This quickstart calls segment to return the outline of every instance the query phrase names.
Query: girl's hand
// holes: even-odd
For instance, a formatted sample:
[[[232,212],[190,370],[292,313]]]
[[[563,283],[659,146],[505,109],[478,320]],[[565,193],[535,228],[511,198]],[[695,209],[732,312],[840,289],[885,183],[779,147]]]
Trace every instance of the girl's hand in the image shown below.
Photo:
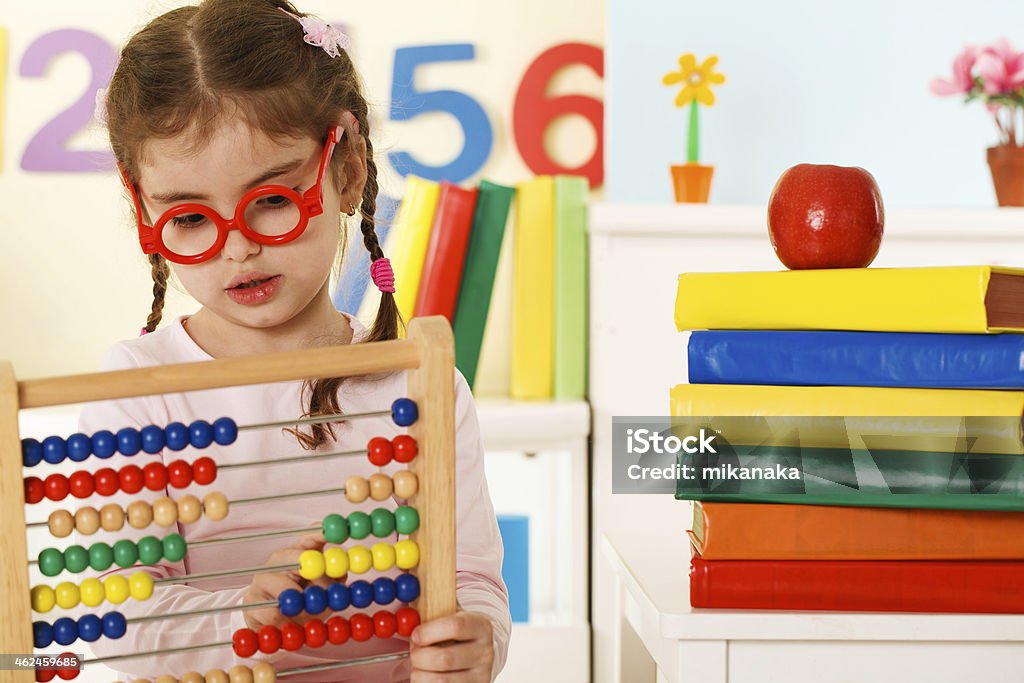
[[[490,683],[494,653],[491,621],[481,613],[460,611],[453,615],[433,620],[420,625],[412,634],[410,647],[411,683],[423,681],[468,683],[473,682]]]
[[[306,550],[321,550],[326,542],[322,534],[302,536],[292,545],[275,551],[267,560],[266,565],[296,564],[296,568],[288,571],[253,575],[250,585],[243,598],[243,604],[273,600],[277,600],[280,593],[288,589],[295,589],[302,592],[309,582],[301,578],[298,571],[299,555]],[[294,618],[283,616],[276,605],[268,607],[246,610],[242,613],[249,628],[258,631],[262,626],[270,624],[278,627],[289,621],[302,621],[301,616]]]

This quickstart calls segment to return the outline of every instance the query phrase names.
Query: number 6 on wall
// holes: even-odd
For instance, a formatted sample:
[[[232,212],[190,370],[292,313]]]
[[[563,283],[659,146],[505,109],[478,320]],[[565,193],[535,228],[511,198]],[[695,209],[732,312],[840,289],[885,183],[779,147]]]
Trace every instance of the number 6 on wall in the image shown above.
[[[449,44],[401,48],[395,51],[390,114],[390,119],[397,121],[408,120],[429,112],[444,112],[454,116],[463,129],[465,140],[463,148],[456,158],[448,164],[437,166],[424,165],[405,151],[390,152],[388,157],[395,169],[404,176],[410,173],[434,181],[447,180],[453,183],[462,182],[481,169],[489,156],[493,145],[493,131],[486,113],[478,101],[464,93],[450,90],[416,91],[414,78],[416,67],[428,63],[472,60],[476,57],[473,44]]]

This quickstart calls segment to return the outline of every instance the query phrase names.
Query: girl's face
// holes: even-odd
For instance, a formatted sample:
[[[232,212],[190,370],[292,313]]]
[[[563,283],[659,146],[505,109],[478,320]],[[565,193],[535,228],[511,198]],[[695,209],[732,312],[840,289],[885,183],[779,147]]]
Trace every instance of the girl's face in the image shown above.
[[[250,241],[238,230],[231,230],[222,251],[206,262],[193,265],[170,264],[186,291],[208,310],[227,322],[250,328],[271,328],[288,322],[328,296],[329,277],[339,248],[341,211],[359,203],[365,174],[360,178],[360,160],[347,159],[342,178],[325,177],[323,185],[323,213],[310,219],[305,231],[293,241],[272,247]],[[301,193],[315,184],[323,146],[321,142],[310,138],[274,140],[240,121],[224,123],[202,151],[189,150],[185,137],[149,141],[140,162],[138,188],[145,212],[151,220],[184,201],[206,204],[224,217],[233,217],[238,202],[247,191],[259,185],[280,184]],[[336,156],[349,147],[344,141],[335,150]],[[356,131],[345,130],[348,138]]]

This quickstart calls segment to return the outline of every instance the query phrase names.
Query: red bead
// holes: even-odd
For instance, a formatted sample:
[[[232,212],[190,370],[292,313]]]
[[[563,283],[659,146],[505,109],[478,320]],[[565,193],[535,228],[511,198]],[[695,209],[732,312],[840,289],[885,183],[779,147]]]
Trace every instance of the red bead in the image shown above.
[[[418,447],[416,439],[407,434],[396,436],[392,441],[395,462],[403,463],[407,463],[413,460],[416,456],[418,452]]]
[[[153,491],[162,491],[166,488],[168,479],[167,476],[167,470],[165,466],[162,462],[152,462],[143,467],[143,472],[146,489]]]
[[[420,617],[417,610],[409,607],[402,607],[395,613],[397,624],[397,633],[401,636],[406,637],[410,637],[412,633],[420,623]]]
[[[70,493],[76,498],[83,499],[92,495],[95,490],[95,482],[92,473],[88,471],[81,470],[73,473],[69,478],[69,483]]]
[[[57,669],[37,669],[35,672],[35,680],[39,682],[47,682],[51,681],[57,676]]]
[[[27,504],[34,504],[42,501],[45,497],[46,489],[42,480],[37,477],[31,476],[24,479],[24,489],[25,499]]]
[[[80,670],[76,668],[57,669],[57,676],[62,680],[72,680],[78,677],[80,673]],[[63,657],[68,657],[71,655],[63,655]]]
[[[327,641],[327,628],[323,621],[318,619],[313,619],[305,623],[305,642],[307,646],[316,648],[322,647]]]
[[[244,628],[236,631],[233,635],[233,649],[236,655],[243,657],[251,657],[256,653],[257,649],[258,637],[255,631],[248,628]]]
[[[214,460],[209,457],[201,457],[192,463],[192,470],[195,483],[201,485],[209,485],[215,481],[217,474],[217,466]]]
[[[337,645],[344,644],[349,638],[351,634],[350,627],[348,621],[342,617],[337,616],[329,618],[326,624],[328,631],[328,639],[330,643]]]
[[[101,468],[94,473],[95,487],[95,492],[100,495],[105,496],[111,496],[118,492],[120,485],[120,481],[117,472],[111,468]]]
[[[374,614],[373,620],[374,622],[374,635],[378,638],[391,638],[396,633],[397,627],[396,619],[394,614],[385,610],[381,610]]]
[[[366,641],[372,638],[374,630],[373,620],[368,615],[361,613],[353,614],[350,620],[351,636],[354,641],[361,642]]]
[[[280,630],[276,627],[272,625],[265,625],[258,631],[258,645],[260,652],[267,654],[271,654],[275,653],[280,649],[282,638]]]
[[[293,651],[302,648],[305,643],[305,632],[302,626],[294,622],[288,622],[281,627],[282,641],[282,647],[286,650]]]
[[[183,460],[177,460],[168,465],[168,477],[170,485],[175,488],[185,488],[193,481],[193,474],[192,469],[189,463]]]
[[[121,489],[125,492],[131,494],[137,493],[142,490],[144,483],[144,474],[142,469],[136,465],[132,464],[124,466],[120,469],[118,474]]]
[[[53,501],[60,501],[67,497],[70,491],[69,481],[65,475],[57,473],[48,476],[44,482],[46,497]]]
[[[393,451],[391,442],[385,438],[381,437],[375,437],[370,439],[367,445],[368,458],[371,463],[376,466],[381,467],[385,466],[391,462],[393,458]]]

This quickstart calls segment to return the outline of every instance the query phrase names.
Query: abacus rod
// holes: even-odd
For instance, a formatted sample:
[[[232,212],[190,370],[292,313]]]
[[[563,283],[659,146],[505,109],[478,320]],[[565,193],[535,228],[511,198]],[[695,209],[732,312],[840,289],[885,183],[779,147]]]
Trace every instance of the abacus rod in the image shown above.
[[[251,503],[275,500],[281,500],[300,497],[335,494],[339,493],[343,494],[347,491],[344,486],[339,488],[322,490],[317,491],[281,494],[243,499],[235,501],[229,501],[231,506],[243,505]]]
[[[276,607],[280,604],[278,600],[271,600],[269,601],[249,603],[241,605],[232,605],[215,608],[211,608],[166,614],[145,616],[128,618],[125,623],[129,624],[183,617],[201,616],[203,615],[236,610],[243,610],[256,609],[266,607]]]
[[[276,673],[277,677],[288,676],[354,666],[365,664],[399,660],[409,656],[409,652],[400,652],[392,654],[371,656],[339,662],[333,662],[290,669]],[[114,662],[128,659],[152,656],[174,654],[218,647],[233,647],[233,641],[218,642],[200,645],[188,646],[145,652],[136,652],[90,659],[82,660],[82,665]]]
[[[170,577],[153,580],[154,585],[158,585],[216,578],[222,578],[245,575],[268,573],[289,570],[293,571],[300,568],[299,563],[288,563],[290,564],[269,565],[233,570],[228,570],[217,572],[210,572],[202,574],[191,574],[178,577]]]
[[[134,652],[130,653],[83,660],[82,665],[92,664],[105,663],[134,658],[160,655],[173,654],[217,647],[233,647],[233,641],[224,641],[222,642],[210,643],[206,644],[180,647],[146,652]]]
[[[367,454],[366,449],[354,450],[315,454],[259,461],[251,461],[236,463],[230,463],[218,466],[218,470],[224,470],[236,468],[299,462],[324,458],[354,456]]]
[[[409,652],[399,652],[394,654],[370,656],[338,662],[332,662],[295,668],[276,673],[277,678],[307,673],[311,673],[339,668],[355,666],[365,664],[395,661],[409,656]]]
[[[335,414],[294,419],[282,421],[238,426],[237,428],[239,432],[247,430],[262,429],[285,426],[293,426],[315,424],[359,418],[382,416],[392,415],[390,409],[359,413],[343,414]]]

